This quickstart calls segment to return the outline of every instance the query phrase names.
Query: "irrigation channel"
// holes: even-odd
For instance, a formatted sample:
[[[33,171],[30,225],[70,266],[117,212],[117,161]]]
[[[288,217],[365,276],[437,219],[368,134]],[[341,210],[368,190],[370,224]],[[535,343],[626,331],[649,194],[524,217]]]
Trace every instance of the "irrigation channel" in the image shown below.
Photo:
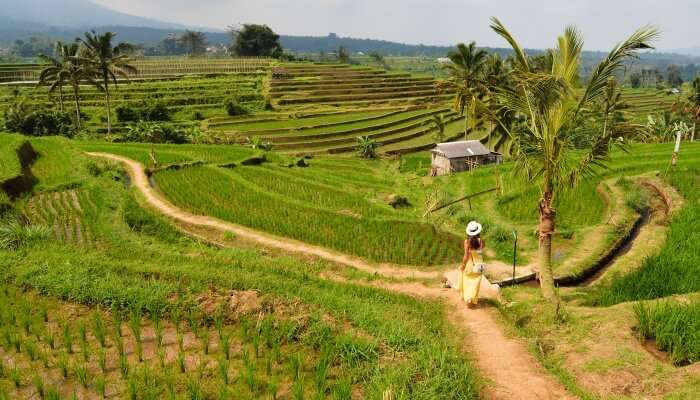
[[[619,259],[630,252],[634,247],[636,241],[645,227],[659,214],[663,214],[662,218],[667,218],[670,211],[671,205],[661,189],[650,182],[644,181],[640,184],[647,188],[651,194],[649,205],[639,211],[639,215],[626,235],[616,242],[600,259],[578,274],[559,277],[554,277],[555,284],[560,287],[573,287],[590,286],[598,282]],[[537,272],[518,276],[514,278],[494,282],[502,287],[524,284],[535,287],[538,283]],[[657,206],[652,205],[653,201],[659,202]]]

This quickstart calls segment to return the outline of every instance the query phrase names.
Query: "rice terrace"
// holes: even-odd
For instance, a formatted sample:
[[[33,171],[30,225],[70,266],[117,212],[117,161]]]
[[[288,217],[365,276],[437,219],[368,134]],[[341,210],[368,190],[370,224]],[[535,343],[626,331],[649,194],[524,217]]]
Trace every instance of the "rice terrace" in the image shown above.
[[[154,14],[138,2],[24,0],[0,12],[0,400],[11,399],[425,399],[700,399],[700,51],[690,39],[700,32],[684,19],[700,15],[700,6],[679,4],[671,26],[663,8],[622,1],[607,16],[581,8],[577,17],[548,0],[525,11],[509,0],[483,4],[393,3],[392,12],[367,0],[331,2],[295,7],[275,1],[253,6],[242,1],[169,4],[155,0],[166,14]],[[352,36],[398,38],[396,42],[320,34],[328,22]],[[430,31],[421,21],[434,20],[437,4],[454,10],[440,13],[445,25]],[[227,13],[260,22],[230,25],[224,30]],[[403,44],[407,42],[456,43],[449,46]],[[550,6],[547,20],[534,9]],[[465,25],[456,15],[474,15]]]

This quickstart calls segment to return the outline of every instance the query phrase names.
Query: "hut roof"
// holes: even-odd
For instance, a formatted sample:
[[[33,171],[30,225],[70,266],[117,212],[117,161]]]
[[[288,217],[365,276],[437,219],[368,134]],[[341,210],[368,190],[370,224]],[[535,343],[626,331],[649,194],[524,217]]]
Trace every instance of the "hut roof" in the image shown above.
[[[491,153],[479,140],[470,140],[468,141],[462,141],[443,143],[438,144],[432,151],[433,152],[443,155],[448,158],[459,158],[473,156],[489,155]]]

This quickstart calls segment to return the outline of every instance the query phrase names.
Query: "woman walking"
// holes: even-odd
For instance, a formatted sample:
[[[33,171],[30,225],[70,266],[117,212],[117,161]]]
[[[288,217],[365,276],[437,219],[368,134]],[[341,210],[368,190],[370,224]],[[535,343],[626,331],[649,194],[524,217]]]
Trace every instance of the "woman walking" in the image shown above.
[[[459,283],[457,288],[465,302],[471,307],[478,305],[480,285],[484,271],[483,252],[485,244],[481,237],[482,225],[475,221],[470,221],[466,229],[467,238],[464,242],[464,255],[460,271]]]

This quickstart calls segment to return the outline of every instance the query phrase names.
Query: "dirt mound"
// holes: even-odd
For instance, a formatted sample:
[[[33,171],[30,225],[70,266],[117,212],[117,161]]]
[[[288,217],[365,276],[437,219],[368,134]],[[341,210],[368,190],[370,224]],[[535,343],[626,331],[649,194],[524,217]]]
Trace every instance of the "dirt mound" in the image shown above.
[[[231,319],[236,319],[242,316],[256,314],[263,310],[263,302],[258,292],[254,290],[217,292],[219,291],[210,290],[209,292],[201,294],[195,299],[203,312],[208,315],[213,315],[218,312],[222,311]]]

